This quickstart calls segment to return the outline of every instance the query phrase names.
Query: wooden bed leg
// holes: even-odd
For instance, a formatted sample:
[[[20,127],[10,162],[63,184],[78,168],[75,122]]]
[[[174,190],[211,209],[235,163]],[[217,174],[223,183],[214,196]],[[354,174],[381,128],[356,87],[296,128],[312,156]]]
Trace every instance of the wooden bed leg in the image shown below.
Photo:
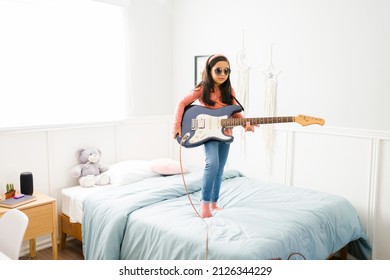
[[[64,249],[65,248],[65,244],[67,236],[67,235],[63,230],[64,226],[63,225],[62,216],[60,213],[59,217],[58,222],[59,220],[59,232],[60,242],[59,246],[60,244],[60,249]]]
[[[340,249],[340,258],[343,260],[347,260],[348,256],[348,245],[344,246],[344,247]]]
[[[82,241],[82,231],[81,224],[77,223],[72,223],[70,222],[70,218],[66,215],[62,213],[59,215],[59,219],[60,239],[60,247],[61,249],[65,248],[65,244],[68,236],[72,236],[78,240]]]
[[[67,234],[63,232],[61,234],[60,245],[60,249],[64,249],[65,247],[66,240],[67,238]]]
[[[346,245],[333,254],[332,254],[326,259],[329,260],[347,260],[348,258],[348,245]]]

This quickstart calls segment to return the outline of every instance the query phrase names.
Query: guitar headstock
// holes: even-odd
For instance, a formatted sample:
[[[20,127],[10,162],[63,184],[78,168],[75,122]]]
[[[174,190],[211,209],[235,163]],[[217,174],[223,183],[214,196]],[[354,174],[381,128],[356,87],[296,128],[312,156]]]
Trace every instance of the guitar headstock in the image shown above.
[[[295,117],[295,121],[303,126],[305,126],[315,124],[321,125],[321,126],[325,124],[325,120],[324,119],[310,116],[303,115],[299,115]]]

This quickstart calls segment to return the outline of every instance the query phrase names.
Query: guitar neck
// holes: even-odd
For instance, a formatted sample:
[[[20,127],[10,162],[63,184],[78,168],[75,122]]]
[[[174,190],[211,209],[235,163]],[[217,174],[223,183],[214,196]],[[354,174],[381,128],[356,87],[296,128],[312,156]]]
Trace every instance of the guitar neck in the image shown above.
[[[232,118],[222,119],[220,124],[224,127],[232,127],[241,125],[241,126],[246,124],[248,122],[252,125],[260,125],[265,124],[282,123],[295,122],[295,117],[291,116],[286,116],[282,117],[270,117],[250,118]]]

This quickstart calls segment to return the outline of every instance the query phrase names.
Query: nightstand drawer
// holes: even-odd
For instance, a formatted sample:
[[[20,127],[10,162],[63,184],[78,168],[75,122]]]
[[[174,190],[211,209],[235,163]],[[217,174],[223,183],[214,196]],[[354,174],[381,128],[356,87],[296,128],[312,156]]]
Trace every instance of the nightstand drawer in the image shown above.
[[[53,228],[55,228],[53,218],[53,204],[47,204],[45,205],[41,205],[37,207],[21,210],[29,217],[29,223],[25,234],[24,239],[30,239],[36,236],[47,234],[53,232]]]

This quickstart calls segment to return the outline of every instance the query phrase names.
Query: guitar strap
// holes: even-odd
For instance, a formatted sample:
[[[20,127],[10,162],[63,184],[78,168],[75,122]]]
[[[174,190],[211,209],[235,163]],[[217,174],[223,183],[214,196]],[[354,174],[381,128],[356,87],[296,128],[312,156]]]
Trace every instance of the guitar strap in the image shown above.
[[[242,111],[245,111],[244,107],[242,105],[234,95],[233,97],[242,109]]]
[[[244,111],[245,111],[244,107],[242,105],[235,96],[232,95],[232,96],[241,108],[243,112]],[[193,102],[192,102],[185,107],[187,107],[191,105],[191,104],[195,102],[194,100]]]

